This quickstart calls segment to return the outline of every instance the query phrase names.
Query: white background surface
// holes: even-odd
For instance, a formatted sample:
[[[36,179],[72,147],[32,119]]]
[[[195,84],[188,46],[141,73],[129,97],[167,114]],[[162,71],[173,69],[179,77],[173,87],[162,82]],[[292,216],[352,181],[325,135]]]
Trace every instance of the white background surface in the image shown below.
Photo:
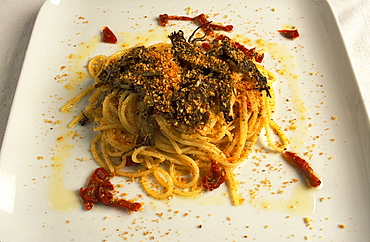
[[[0,9],[0,94],[0,144],[2,142],[14,94],[21,70],[24,58],[37,14],[45,0],[29,0],[25,1],[13,0],[3,0]],[[368,112],[370,111],[370,69],[369,65],[370,49],[370,1],[366,0],[328,0],[332,7],[341,27],[343,36],[357,77]]]

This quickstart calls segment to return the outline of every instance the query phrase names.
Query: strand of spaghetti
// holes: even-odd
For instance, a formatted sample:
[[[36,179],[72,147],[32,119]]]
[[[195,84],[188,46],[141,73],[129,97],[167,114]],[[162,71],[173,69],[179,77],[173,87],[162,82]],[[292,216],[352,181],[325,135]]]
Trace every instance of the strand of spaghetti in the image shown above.
[[[102,114],[105,119],[105,121],[109,124],[113,124],[118,123],[118,121],[114,114],[118,113],[115,111],[117,110],[112,110],[113,108],[111,104],[111,98],[115,96],[115,93],[111,93],[109,94],[104,99],[104,100],[102,104]]]
[[[165,136],[168,140],[176,152],[177,154],[181,154],[182,152],[179,146],[175,140],[168,135],[168,133],[164,132],[163,131],[163,136]]]
[[[258,133],[256,134],[250,138],[246,148],[246,152],[244,152],[244,156],[245,158],[249,156],[249,155],[252,151],[252,149],[255,145],[257,142],[258,137]],[[262,124],[259,129],[260,131],[262,128]]]
[[[87,107],[91,106],[95,106],[97,103],[99,99],[104,92],[100,89],[96,89],[96,91],[92,94],[88,100],[89,100],[90,104],[88,105],[87,106]]]
[[[199,173],[199,168],[193,159],[186,155],[167,155],[163,153],[161,153],[157,151],[154,152],[141,147],[136,150],[135,150],[133,155],[132,155],[134,161],[135,161],[137,154],[143,155],[146,156],[150,156],[159,158],[161,160],[167,160],[172,163],[174,164],[178,164],[188,166],[188,170],[192,170],[192,180],[185,184],[183,184],[179,187],[186,188],[190,187],[196,184],[199,178],[200,172]],[[137,153],[136,155],[135,153],[136,151]]]
[[[111,114],[112,115],[108,116],[108,122],[106,123],[114,124],[118,124],[122,125],[119,119],[118,114],[118,109],[115,105],[113,100],[115,96],[113,96],[109,98],[107,110],[105,110]]]
[[[175,194],[187,197],[192,197],[197,196],[203,193],[204,189],[200,187],[195,188],[197,189],[191,190],[186,190],[180,189],[176,187],[174,187],[173,192]]]
[[[123,151],[119,150],[118,150],[114,147],[110,145],[109,140],[106,138],[105,138],[107,142],[106,141],[107,148],[106,150],[109,156],[112,157],[121,157],[123,153]]]
[[[107,59],[108,58],[104,55],[99,55],[94,57],[88,62],[88,66],[87,67],[90,75],[95,79],[97,78],[101,71],[103,66],[105,63]]]
[[[162,161],[166,160],[166,156],[160,153],[160,152],[148,150],[150,147],[145,146],[147,147],[143,149],[140,149],[140,151],[138,151],[138,154],[146,156],[154,157],[158,159],[159,159],[159,163],[164,162]]]
[[[102,135],[103,134],[99,133],[93,139],[91,143],[91,149],[90,149],[94,159],[95,159],[98,164],[107,170],[108,170],[108,168],[107,164],[103,161],[98,153],[97,146],[98,144],[101,140]]]
[[[120,95],[119,99],[118,110],[118,114],[120,121],[123,126],[130,126],[128,125],[123,125],[127,123],[128,123],[126,116],[129,112],[126,110],[129,106],[128,102],[129,104],[130,99],[135,98],[136,94],[126,90]],[[132,96],[129,98],[127,97]]]
[[[123,154],[123,156],[122,154],[120,158],[120,162],[119,164],[115,164],[115,168],[116,172],[121,169],[125,167],[127,163],[127,159],[131,159],[127,156],[126,155],[128,154]]]
[[[195,158],[205,161],[209,161],[209,157],[208,154],[200,150],[195,147],[187,147],[182,149],[183,154],[193,155],[197,157]]]
[[[123,131],[120,129],[106,129],[102,132],[105,137],[106,141],[113,147],[117,150],[123,152],[131,148],[131,146],[129,143],[125,142],[123,144],[122,139],[128,139],[129,137],[120,131]]]
[[[131,156],[132,161],[138,164],[139,164],[143,162],[143,160],[139,159],[138,156],[141,151],[146,149],[148,147],[146,146],[142,146],[137,148],[133,151],[133,152]]]
[[[168,172],[163,169],[159,167],[154,167],[153,170],[153,174],[155,178],[156,179],[158,180],[159,184],[166,188],[172,187],[173,190],[174,186],[173,181],[172,179]],[[162,174],[166,179],[166,181],[164,178],[163,180]],[[171,191],[169,195],[172,195],[172,191]]]
[[[249,128],[247,136],[247,140],[248,139],[253,136],[258,132],[258,129],[256,128],[258,125],[259,120],[258,117],[259,114],[255,112],[252,112],[249,119],[248,124]]]
[[[157,137],[156,146],[157,148],[162,150],[166,152],[173,153],[180,153],[179,151],[174,150],[174,148],[169,141],[169,139],[162,139],[165,137],[162,135],[158,135],[158,133],[156,137]],[[192,146],[186,146],[183,148],[181,148],[181,153],[184,152],[183,149],[186,149],[188,147],[194,147]],[[203,156],[208,158],[209,161],[209,157],[206,153],[202,152],[202,154]],[[192,137],[194,136],[189,136]],[[203,159],[205,159],[204,157]]]
[[[152,170],[138,171],[132,172],[128,172],[120,170],[116,170],[116,175],[120,176],[127,177],[135,178],[150,175],[148,174],[152,173]]]
[[[272,118],[272,115],[275,111],[275,94],[274,89],[271,89],[269,93],[270,93],[271,96],[272,97],[267,99],[268,103],[269,113],[270,111],[270,115]]]
[[[198,159],[194,161],[196,162],[198,168],[200,171],[209,172],[210,165],[210,161],[208,157],[208,160],[202,160]],[[183,168],[180,166],[178,166],[177,169],[180,170]]]
[[[238,102],[238,118],[234,121],[239,125],[233,129],[234,138],[228,142],[224,150],[227,155],[232,156],[232,158],[235,162],[239,163],[238,159],[245,150],[245,145],[247,141],[251,137],[248,133],[253,133],[253,126],[248,124],[250,124],[250,119],[254,117],[253,114],[256,112],[252,110],[256,108],[252,104],[251,108],[248,108],[248,101],[255,93],[249,93],[243,92],[239,95]],[[253,125],[253,120],[252,123]]]
[[[93,130],[97,132],[97,131],[101,131],[111,129],[123,129],[122,125],[118,124],[113,124],[109,125],[106,125],[97,127],[93,127]]]
[[[144,156],[150,156],[159,158],[161,161],[168,160],[169,162],[178,164],[183,165],[187,165],[189,170],[192,170],[192,177],[193,177],[191,181],[185,185],[182,186],[182,188],[186,188],[195,185],[199,178],[199,169],[195,161],[188,156],[184,155],[177,155],[175,156],[169,155],[156,151],[145,150],[144,148],[140,148],[142,149],[137,149],[137,153]],[[138,155],[134,154],[133,153],[132,157],[136,157]]]
[[[243,148],[241,145],[240,140],[241,138],[240,131],[243,127],[241,126],[241,122],[243,117],[241,112],[239,111],[239,117],[234,121],[239,124],[238,126],[233,128],[232,133],[232,139],[228,142],[223,150],[223,151],[228,157],[232,156],[236,157],[237,155],[235,149],[241,148],[242,150]],[[240,156],[240,151],[239,154]],[[240,110],[240,108],[238,109]]]
[[[234,157],[234,159],[230,159],[230,162],[234,163],[232,164],[234,165],[229,167],[236,167],[240,165],[245,161],[252,151],[252,149],[256,143],[258,138],[258,134],[260,133],[256,133],[254,136],[250,137],[246,143],[244,150],[239,158],[238,157]],[[260,131],[263,127],[264,126],[260,125],[259,129]]]
[[[248,139],[253,136],[258,135],[263,127],[266,121],[267,120],[263,119],[263,109],[264,111],[263,104],[263,96],[259,97],[253,96],[251,97],[252,101],[251,108],[254,110],[252,114],[248,123],[248,124],[250,128],[248,134]],[[260,106],[262,107],[257,107]]]
[[[120,98],[119,102],[118,115],[121,122],[121,123],[128,132],[132,134],[137,134],[138,132],[137,127],[134,122],[130,122],[126,115],[130,115],[133,111],[134,110],[127,110],[135,104],[136,97],[137,95],[128,91],[125,91],[123,95]]]
[[[67,102],[60,110],[62,112],[66,112],[70,110],[74,105],[81,101],[84,97],[88,95],[95,89],[95,85],[90,85],[89,87],[83,90],[78,94]]]
[[[123,172],[124,173],[126,172],[120,170],[123,169],[127,166],[126,165],[128,160],[132,161],[131,160],[131,157],[132,151],[128,153],[124,152],[121,157],[120,160],[121,161],[120,164],[116,165],[115,164],[116,174],[122,176]],[[136,173],[128,172],[134,174]],[[142,171],[138,171],[136,172],[140,172]],[[141,176],[140,174],[139,176]]]
[[[122,106],[125,107],[125,111],[126,116],[125,116],[129,124],[133,127],[135,131],[135,135],[138,134],[140,129],[138,119],[138,112],[140,112],[140,110],[138,110],[137,102],[137,94],[134,94],[132,97],[130,93],[130,97],[126,105]]]
[[[162,151],[164,151],[168,153],[177,153],[173,146],[165,143],[159,140],[158,137],[159,136],[155,136],[157,137],[156,144],[156,148]]]
[[[247,139],[252,136],[256,134],[255,133],[259,132],[257,126],[258,128],[259,123],[265,121],[260,117],[262,116],[261,114],[263,107],[261,104],[262,102],[262,98],[264,98],[260,96],[260,93],[256,95],[256,93],[254,92],[249,95],[248,96],[250,106],[251,114],[250,112],[250,117],[248,123],[249,129]]]
[[[283,152],[285,147],[284,148],[285,144],[283,147],[278,147],[272,140],[272,138],[270,132],[270,124],[271,116],[270,112],[266,99],[263,98],[263,106],[265,107],[263,110],[262,114],[264,121],[264,126],[266,133],[267,140],[270,147],[279,152]],[[267,96],[266,95],[264,91],[263,93],[263,97]]]
[[[79,113],[68,125],[67,127],[70,128],[74,128],[77,124],[84,116],[85,113],[85,115],[91,112],[94,108],[95,103],[96,103],[103,92],[101,90],[97,89],[92,95],[89,99],[90,104],[85,107],[84,114],[83,113]]]
[[[233,150],[237,145],[238,140],[240,136],[238,132],[235,132],[239,130],[239,126],[237,129],[236,127],[234,131],[233,129],[233,135],[232,139],[228,142],[223,150],[223,152],[224,152],[226,156],[230,156],[231,153],[232,155]]]
[[[167,126],[166,122],[164,122],[160,116],[156,116],[156,119],[158,124],[162,130],[162,132],[166,132],[165,133],[176,141],[182,144],[190,146],[195,146],[208,152],[212,159],[219,161],[224,165],[233,165],[227,162],[227,158],[223,152],[218,148],[214,145],[206,142],[193,140],[183,140],[179,135],[177,136],[173,134]]]
[[[115,170],[113,164],[113,163],[107,151],[107,144],[105,136],[103,135],[101,139],[102,145],[101,144],[102,148],[102,152],[104,159],[109,171],[111,172],[109,173],[115,174]]]
[[[178,195],[190,197],[192,196],[193,197],[201,194],[204,190],[204,188],[202,187],[197,187],[193,186],[189,189],[185,188],[186,189],[180,188],[179,187],[176,183],[176,179],[173,179],[174,184],[173,193]]]
[[[229,167],[224,167],[225,173],[226,173],[225,178],[226,176],[226,181],[231,199],[232,203],[234,206],[238,206],[244,203],[245,201],[245,200],[239,193],[239,184],[235,177],[235,176],[233,172],[233,168]]]
[[[277,136],[279,136],[283,144],[282,143],[282,148],[285,149],[288,145],[290,141],[280,126],[271,118],[274,111],[275,103],[274,99],[268,99],[269,105],[267,105],[267,110],[269,117],[269,125],[273,130]],[[273,90],[269,93],[272,95],[274,95],[274,91]]]
[[[199,134],[203,137],[208,137],[206,136],[213,132],[211,131],[214,130],[215,125],[220,121],[219,116],[221,115],[211,114],[210,113],[209,122],[204,130],[202,129],[198,130]]]
[[[69,128],[74,128],[83,117],[84,117],[82,113],[80,113],[66,126]]]
[[[201,150],[197,149],[197,147],[188,146],[181,149],[182,150],[182,154],[191,155],[193,155],[197,157],[197,159],[203,160],[205,161],[209,161],[210,158],[208,154]],[[173,150],[175,149],[170,149],[170,147],[165,146],[161,143],[156,142],[156,149],[157,149],[164,152],[169,153],[169,157],[172,154],[177,153]]]
[[[255,64],[257,68],[260,72],[261,74],[267,78],[268,82],[268,84],[271,84],[276,81],[276,76],[268,69],[262,65],[257,63],[255,63]]]
[[[155,167],[154,165],[154,161],[153,157],[149,156],[142,156],[142,158],[144,162],[141,164],[145,167],[149,169],[153,169],[151,168]]]
[[[218,123],[218,124],[220,127],[213,130],[211,130],[211,132],[206,135],[208,136],[204,136],[200,134],[187,134],[183,133],[181,134],[181,138],[186,139],[197,139],[207,141],[205,142],[215,143],[219,142],[226,134],[227,130],[227,126],[226,125],[222,125]]]
[[[172,179],[173,179],[173,184],[174,182],[175,187],[180,187],[178,188],[186,189],[193,186],[195,184],[186,183],[181,179],[184,178],[185,178],[181,172],[180,171],[176,171],[174,163],[171,163],[169,169],[169,173]],[[187,169],[182,172],[184,172],[188,171],[188,169]]]
[[[275,121],[271,120],[270,120],[269,124],[270,126],[273,130],[280,138],[283,144],[282,146],[284,150],[288,146],[289,142],[290,142],[288,138],[284,132],[281,128]]]
[[[258,138],[258,134],[254,135],[256,136],[251,137],[251,138],[246,144],[246,146],[240,157],[230,161],[233,162],[234,166],[229,166],[234,168],[240,165],[245,161],[252,151],[252,149],[256,143]],[[261,128],[262,130],[262,127]]]
[[[230,142],[232,142],[232,140],[230,136],[228,135],[227,135],[220,140],[214,143],[219,147],[224,147]],[[224,153],[225,153],[224,149],[222,149]]]
[[[247,97],[244,95],[242,95],[239,105],[240,105],[239,112],[239,122],[238,143],[234,152],[233,157],[240,157],[243,150],[245,146],[246,140],[247,142],[248,125],[248,121],[247,108],[248,110],[247,103]]]
[[[181,151],[176,150],[175,148],[170,141],[169,138],[164,135],[163,132],[159,131],[157,132],[156,133],[156,143],[155,147],[160,150],[164,151],[168,153],[178,154],[179,152],[181,153],[183,148],[188,146],[185,146],[181,144],[176,143],[176,144]]]
[[[165,184],[164,188],[168,189],[163,193],[162,193],[151,188],[148,181],[147,175],[141,176],[141,183],[144,189],[147,193],[150,196],[154,198],[160,199],[164,199],[170,197],[168,196],[172,195],[173,187],[172,179],[171,178],[168,174],[169,173],[162,173],[162,175],[166,177],[168,182],[168,183]],[[153,174],[156,172],[161,172],[156,169],[154,171],[153,169]],[[158,175],[157,173],[157,177],[159,177]]]
[[[219,140],[220,143],[227,142],[231,142],[232,140],[232,134],[230,130],[226,130],[225,135],[225,137],[221,140]],[[227,139],[224,141],[222,140]]]
[[[187,183],[186,183],[179,185],[178,186],[182,188],[188,188],[196,184],[198,181],[200,174],[199,168],[198,166],[193,159],[188,156],[184,155],[176,155],[174,160],[172,157],[165,157],[170,161],[178,160],[180,161],[182,160],[185,165],[186,163],[189,167],[189,170],[192,170],[192,179]],[[174,178],[175,178],[175,174],[172,174]],[[171,173],[170,174],[171,176]]]

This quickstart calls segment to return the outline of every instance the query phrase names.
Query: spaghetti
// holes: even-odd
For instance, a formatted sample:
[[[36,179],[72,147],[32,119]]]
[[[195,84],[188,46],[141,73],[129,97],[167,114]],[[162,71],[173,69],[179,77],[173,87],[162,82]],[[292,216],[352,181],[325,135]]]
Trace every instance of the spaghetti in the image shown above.
[[[235,42],[225,37],[199,44],[199,39],[185,40],[183,32],[179,31],[170,34],[171,44],[159,44],[148,47],[139,46],[110,56],[96,56],[89,61],[88,70],[95,83],[83,91],[64,106],[61,111],[67,111],[76,103],[84,97],[90,95],[89,102],[82,113],[76,116],[68,126],[71,127],[89,120],[100,124],[94,129],[97,133],[91,144],[91,153],[98,164],[113,175],[135,178],[139,178],[143,188],[149,196],[159,199],[165,199],[174,195],[195,196],[216,188],[226,181],[232,203],[237,206],[245,201],[238,193],[239,186],[233,170],[245,161],[252,150],[262,129],[266,131],[267,141],[271,148],[279,152],[284,152],[288,144],[288,140],[281,128],[271,119],[275,105],[272,84],[275,80],[274,75],[261,65],[257,64],[238,48]],[[272,131],[280,138],[275,142],[271,135]]]

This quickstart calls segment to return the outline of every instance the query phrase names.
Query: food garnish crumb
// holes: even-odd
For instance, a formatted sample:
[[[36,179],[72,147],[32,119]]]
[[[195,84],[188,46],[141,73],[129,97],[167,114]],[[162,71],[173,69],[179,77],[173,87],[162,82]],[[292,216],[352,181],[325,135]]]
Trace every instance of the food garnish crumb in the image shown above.
[[[306,217],[305,216],[304,221],[308,226],[312,221],[310,218]]]
[[[190,16],[192,9],[191,7],[187,7],[186,9],[185,7],[185,10],[188,16],[189,14]]]
[[[346,228],[346,226],[342,224],[337,225],[340,226],[338,227],[342,229]]]

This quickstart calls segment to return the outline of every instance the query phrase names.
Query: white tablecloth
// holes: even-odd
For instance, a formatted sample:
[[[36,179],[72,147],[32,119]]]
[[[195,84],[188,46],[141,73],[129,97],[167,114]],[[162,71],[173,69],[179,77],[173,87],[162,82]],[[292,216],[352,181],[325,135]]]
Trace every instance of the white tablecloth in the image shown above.
[[[14,94],[17,84],[27,47],[35,20],[39,10],[45,0],[29,0],[25,1],[15,0],[2,0],[0,11],[0,95],[0,145],[3,138]],[[369,114],[370,112],[370,66],[367,59],[370,58],[370,0],[328,0],[330,3],[339,22],[353,65],[356,74],[361,88],[363,97]]]

